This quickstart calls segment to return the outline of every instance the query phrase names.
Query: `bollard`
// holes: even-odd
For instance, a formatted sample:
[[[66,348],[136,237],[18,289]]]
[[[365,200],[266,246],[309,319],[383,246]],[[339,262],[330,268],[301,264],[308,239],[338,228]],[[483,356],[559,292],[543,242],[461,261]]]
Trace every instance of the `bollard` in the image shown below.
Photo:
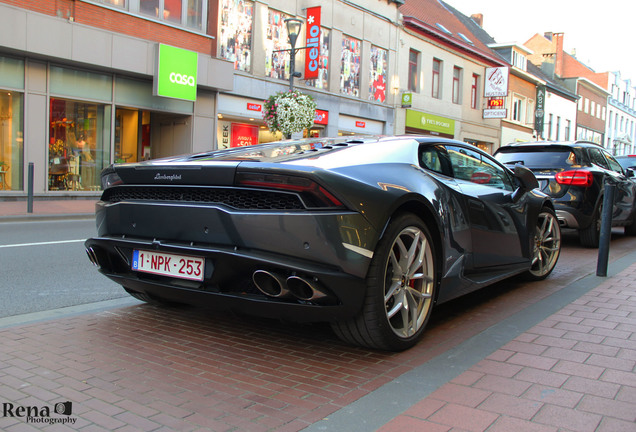
[[[599,250],[598,254],[596,275],[603,277],[607,276],[608,261],[612,226],[612,217],[614,197],[616,185],[612,184],[606,184],[604,188],[603,207],[601,217],[601,224],[599,244]]]
[[[29,161],[28,167],[27,190],[28,194],[27,199],[27,213],[33,213],[33,190],[34,168],[34,163]]]

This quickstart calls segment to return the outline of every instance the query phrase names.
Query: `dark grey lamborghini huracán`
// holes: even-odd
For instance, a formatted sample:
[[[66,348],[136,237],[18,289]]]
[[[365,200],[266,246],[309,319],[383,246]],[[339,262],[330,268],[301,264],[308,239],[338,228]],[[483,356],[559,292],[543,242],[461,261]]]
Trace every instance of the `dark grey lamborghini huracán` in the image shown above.
[[[388,350],[402,350],[414,345],[422,333],[434,305],[520,273],[538,281],[550,275],[560,255],[561,235],[551,200],[538,190],[534,175],[521,165],[514,172],[473,146],[461,142],[428,137],[405,136],[380,138],[292,140],[108,167],[102,174],[103,195],[97,205],[97,236],[86,241],[87,252],[101,272],[125,288],[135,298],[154,303],[178,302],[236,310],[249,314],[298,321],[328,321],[340,338],[353,344]]]

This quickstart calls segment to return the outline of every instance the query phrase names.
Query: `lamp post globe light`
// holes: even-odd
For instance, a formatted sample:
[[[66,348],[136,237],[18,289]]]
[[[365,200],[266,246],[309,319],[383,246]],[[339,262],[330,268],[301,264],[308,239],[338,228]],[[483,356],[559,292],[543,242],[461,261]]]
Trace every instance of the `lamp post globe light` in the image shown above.
[[[293,91],[293,83],[294,77],[300,77],[302,74],[295,72],[295,57],[296,51],[295,47],[297,39],[299,35],[302,24],[302,20],[295,18],[289,18],[284,20],[287,29],[289,41],[291,46],[290,55],[290,83],[289,85],[290,91]]]

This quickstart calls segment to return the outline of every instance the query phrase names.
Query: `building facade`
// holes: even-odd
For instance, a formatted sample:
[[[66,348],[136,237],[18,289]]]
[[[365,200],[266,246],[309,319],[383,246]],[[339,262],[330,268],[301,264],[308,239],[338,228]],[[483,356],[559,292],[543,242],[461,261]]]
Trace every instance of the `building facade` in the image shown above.
[[[606,145],[605,132],[606,134],[607,99],[609,94],[606,90],[607,86],[607,73],[597,73],[576,59],[573,55],[566,53],[563,48],[564,34],[548,32],[543,35],[536,34],[523,44],[534,53],[528,58],[544,71],[559,79],[567,89],[578,96],[577,107],[577,113],[574,139],[591,141],[602,146]]]
[[[505,66],[505,62],[498,58],[480,39],[473,35],[470,19],[464,16],[449,5],[435,0],[409,0],[399,8],[404,17],[398,52],[399,63],[397,83],[403,100],[396,110],[395,133],[411,133],[446,137],[468,142],[488,152],[492,152],[499,147],[501,139],[501,120],[497,118],[484,118],[486,103],[484,92],[486,68]]]
[[[399,13],[394,2],[323,0],[310,2],[303,0],[272,0],[264,2],[221,0],[218,37],[218,56],[234,63],[234,89],[219,94],[217,134],[219,148],[266,142],[282,138],[281,134],[273,134],[268,131],[262,118],[263,100],[276,93],[287,91],[290,86],[290,48],[285,20],[298,17],[303,23],[296,44],[297,49],[294,70],[303,72],[293,83],[294,88],[312,96],[318,104],[315,125],[303,135],[320,136],[390,134],[394,131],[393,107],[397,96],[390,86],[390,82],[396,74]],[[307,65],[313,52],[318,65],[317,78],[305,79]]]
[[[616,155],[636,154],[636,89],[632,84],[631,80],[622,79],[620,72],[608,72],[608,85],[607,89],[609,93],[608,104],[608,111],[605,147],[611,151]]]
[[[509,93],[505,100],[505,106],[508,112],[502,123],[502,144],[532,141],[537,139],[537,133],[535,129],[535,111],[538,86],[545,86],[545,81],[527,72],[527,56],[530,52],[525,48],[516,44],[490,44],[491,48],[510,64]]]
[[[200,0],[187,3],[199,7],[194,12],[186,8],[170,10],[171,2],[164,2],[160,11],[143,1],[82,1],[45,0],[41,1],[0,1],[0,112],[1,120],[0,158],[4,179],[0,192],[2,199],[23,197],[27,190],[29,163],[33,164],[33,190],[35,195],[53,197],[96,196],[100,188],[99,173],[103,168],[116,161],[135,161],[213,148],[216,119],[216,107],[219,90],[232,90],[232,63],[214,58],[214,38],[207,33],[208,12],[206,3]],[[198,71],[194,99],[188,100],[158,96],[154,86],[158,77],[159,47],[162,43],[184,48],[195,54],[193,67]],[[179,76],[182,86],[190,86],[184,74]]]

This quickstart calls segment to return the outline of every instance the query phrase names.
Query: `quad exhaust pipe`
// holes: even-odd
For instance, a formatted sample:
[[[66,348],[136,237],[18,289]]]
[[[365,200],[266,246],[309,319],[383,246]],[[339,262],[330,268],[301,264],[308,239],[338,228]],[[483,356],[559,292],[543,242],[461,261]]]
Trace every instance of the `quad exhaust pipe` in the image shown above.
[[[264,294],[270,297],[279,298],[286,298],[292,295],[286,286],[285,279],[277,274],[262,270],[258,270],[253,273],[252,278],[257,288]]]
[[[320,302],[320,300],[326,299],[328,296],[327,292],[322,288],[318,286],[316,279],[311,280],[295,276],[291,276],[286,279],[288,288],[293,295],[300,300],[316,302]]]
[[[316,278],[307,278],[293,275],[286,278],[275,273],[263,270],[258,270],[253,273],[252,278],[257,288],[264,294],[270,297],[277,298],[294,298],[305,301],[320,303],[332,299],[332,295],[324,288],[319,284]]]
[[[95,266],[99,267],[99,263],[97,257],[97,255],[95,251],[92,247],[87,247],[89,248],[85,248],[86,252],[88,256],[89,261]]]

